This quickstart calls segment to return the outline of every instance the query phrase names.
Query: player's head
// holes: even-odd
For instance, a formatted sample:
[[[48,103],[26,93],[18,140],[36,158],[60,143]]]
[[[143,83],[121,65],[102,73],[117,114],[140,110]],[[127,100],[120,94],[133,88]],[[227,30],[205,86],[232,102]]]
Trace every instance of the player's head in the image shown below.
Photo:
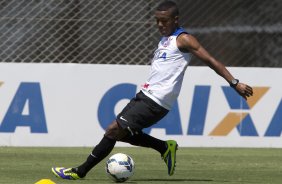
[[[164,36],[168,36],[172,34],[178,26],[179,11],[177,5],[172,1],[164,1],[157,7],[155,12],[155,16],[160,33]]]

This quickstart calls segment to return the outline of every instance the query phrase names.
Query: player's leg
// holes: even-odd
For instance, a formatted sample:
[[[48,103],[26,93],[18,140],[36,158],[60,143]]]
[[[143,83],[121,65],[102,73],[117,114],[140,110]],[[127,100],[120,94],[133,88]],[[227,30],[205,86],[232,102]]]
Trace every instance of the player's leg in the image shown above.
[[[128,136],[122,139],[121,141],[129,143],[133,145],[152,148],[156,150],[160,153],[166,164],[168,168],[168,174],[171,175],[174,173],[175,164],[176,160],[176,155],[177,145],[176,141],[170,140],[166,141],[160,140],[156,138],[142,132],[142,129],[149,127],[153,125],[162,119],[168,112],[168,110],[159,105],[141,92],[136,95],[136,96],[124,109],[117,117],[117,120],[121,126],[125,129],[127,129],[131,132],[131,136]]]
[[[121,112],[116,119],[119,123],[124,129],[128,129],[131,134],[120,141],[129,143],[133,145],[152,148],[156,150],[162,154],[166,151],[166,144],[165,142],[142,132],[143,128],[149,127],[156,123],[168,113],[168,110],[160,106],[153,101],[141,92],[139,92],[127,105]]]
[[[128,131],[121,128],[116,121],[113,121],[111,125],[107,128],[106,132],[103,138],[98,145],[94,148],[92,152],[84,163],[76,168],[77,172],[78,173],[82,176],[84,177],[90,170],[107,156],[108,156],[114,147],[114,146],[116,142],[117,141],[121,139],[129,133]]]
[[[157,151],[162,155],[166,152],[167,148],[166,141],[161,140],[147,134],[142,132],[143,131],[139,131],[138,134],[131,135],[124,138],[120,141],[125,142],[131,144],[131,145],[144,147],[151,148]]]
[[[58,177],[62,178],[63,179],[69,179],[74,180],[79,179],[85,177],[88,172],[96,165],[107,156],[108,156],[114,147],[116,142],[116,141],[121,139],[128,134],[128,131],[121,128],[116,121],[113,121],[108,127],[104,136],[100,142],[93,150],[84,163],[79,166],[74,168],[70,168],[54,167],[52,168],[52,172]]]

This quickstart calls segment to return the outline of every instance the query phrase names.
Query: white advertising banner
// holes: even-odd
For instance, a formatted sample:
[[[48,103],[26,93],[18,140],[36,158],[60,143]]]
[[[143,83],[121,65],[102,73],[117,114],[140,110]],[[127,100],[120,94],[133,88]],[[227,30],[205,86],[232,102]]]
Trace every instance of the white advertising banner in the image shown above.
[[[95,146],[101,139],[107,126],[138,91],[144,83],[149,73],[149,66],[123,65],[58,64],[24,64],[0,63],[0,146]],[[229,68],[232,74],[241,81],[250,84],[254,89],[254,96],[247,101],[238,96],[234,90],[229,87],[228,83],[208,67],[188,67],[185,76],[181,93],[173,108],[165,118],[155,125],[143,131],[164,140],[175,139],[181,147],[282,147],[282,139],[281,135],[282,129],[282,86],[280,81],[282,74],[282,68],[243,68],[233,67]],[[118,143],[117,146],[129,146],[124,143]]]

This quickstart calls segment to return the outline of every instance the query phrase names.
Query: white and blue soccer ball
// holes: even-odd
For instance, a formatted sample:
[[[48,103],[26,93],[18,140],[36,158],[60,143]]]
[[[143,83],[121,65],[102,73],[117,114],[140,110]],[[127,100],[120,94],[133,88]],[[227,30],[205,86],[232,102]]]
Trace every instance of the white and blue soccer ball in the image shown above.
[[[106,172],[109,177],[110,178],[115,182],[123,182],[129,179],[134,173],[135,167],[133,159],[128,155],[123,153],[118,153],[113,155],[107,160],[106,165]]]

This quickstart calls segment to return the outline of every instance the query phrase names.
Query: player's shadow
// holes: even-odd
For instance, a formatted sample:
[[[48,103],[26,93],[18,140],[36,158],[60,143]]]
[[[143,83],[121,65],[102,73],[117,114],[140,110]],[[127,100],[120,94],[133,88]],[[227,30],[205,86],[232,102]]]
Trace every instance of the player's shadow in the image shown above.
[[[215,180],[207,179],[196,179],[190,178],[192,179],[163,179],[159,178],[151,179],[145,178],[143,179],[130,179],[125,182],[128,183],[132,183],[132,184],[140,182],[147,182],[145,181],[151,182],[153,181],[158,182],[180,182],[178,183],[183,182],[205,182],[210,183],[208,182],[212,182]],[[82,180],[94,180],[101,181],[101,179],[88,179],[83,178]],[[102,179],[104,181],[109,181],[109,179]]]
[[[141,181],[159,181],[159,182],[163,181],[166,182],[164,181],[168,182],[166,181],[177,182],[186,182],[193,181],[198,182],[196,181],[203,182],[213,182],[213,180],[209,179],[149,179],[145,178],[147,179],[133,179],[128,181],[128,183],[135,183],[136,180],[136,182]]]

